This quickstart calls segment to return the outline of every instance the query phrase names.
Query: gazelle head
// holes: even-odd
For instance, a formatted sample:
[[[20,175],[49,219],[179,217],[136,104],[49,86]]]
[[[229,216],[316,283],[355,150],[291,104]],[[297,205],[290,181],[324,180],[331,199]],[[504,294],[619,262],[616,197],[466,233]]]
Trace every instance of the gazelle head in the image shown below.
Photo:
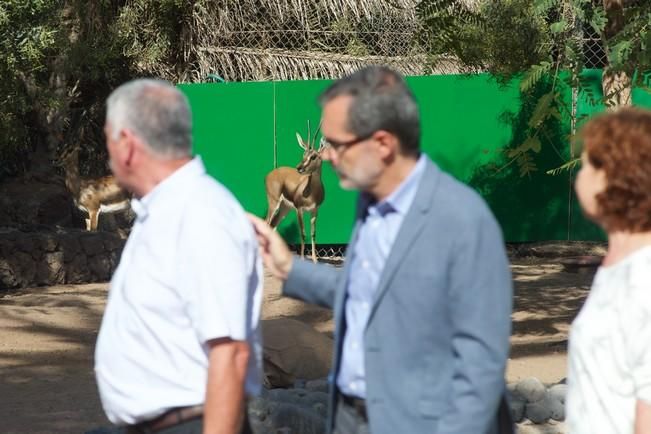
[[[302,161],[297,165],[296,170],[301,174],[310,174],[320,169],[322,162],[322,151],[328,145],[323,136],[320,140],[318,148],[315,148],[314,144],[320,128],[315,133],[313,137],[311,137],[310,124],[308,120],[308,126],[307,143],[297,131],[296,136],[299,145],[304,151]]]

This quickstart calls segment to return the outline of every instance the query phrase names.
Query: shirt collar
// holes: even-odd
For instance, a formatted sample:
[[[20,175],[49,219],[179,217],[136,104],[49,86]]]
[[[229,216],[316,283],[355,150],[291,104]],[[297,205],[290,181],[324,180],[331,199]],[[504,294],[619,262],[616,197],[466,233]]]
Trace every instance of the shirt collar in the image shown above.
[[[194,158],[179,168],[161,182],[153,189],[140,199],[134,198],[131,201],[131,205],[139,221],[146,219],[150,212],[165,195],[165,192],[185,183],[188,180],[202,175],[206,173],[205,167],[200,156],[195,156]]]
[[[383,216],[390,212],[395,211],[405,216],[412,203],[418,188],[421,179],[425,169],[425,155],[421,154],[416,164],[409,174],[387,198],[378,203],[374,203],[370,195],[366,194],[362,195],[363,206],[367,213],[377,213]]]

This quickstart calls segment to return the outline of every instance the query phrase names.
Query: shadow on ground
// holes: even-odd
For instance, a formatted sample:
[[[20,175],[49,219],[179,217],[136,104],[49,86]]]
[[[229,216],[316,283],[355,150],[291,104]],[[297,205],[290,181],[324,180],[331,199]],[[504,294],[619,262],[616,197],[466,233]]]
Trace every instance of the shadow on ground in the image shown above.
[[[3,331],[0,347],[0,418],[3,422],[2,433],[80,433],[91,427],[107,423],[100,406],[93,374],[93,355],[94,345],[106,297],[106,284],[70,285],[45,288],[35,288],[12,293],[0,298],[0,327]]]
[[[532,260],[515,262],[512,267],[515,284],[511,358],[533,355],[539,355],[566,350],[569,326],[580,309],[588,293],[595,269],[588,269],[573,273],[565,271],[564,267],[552,259]]]

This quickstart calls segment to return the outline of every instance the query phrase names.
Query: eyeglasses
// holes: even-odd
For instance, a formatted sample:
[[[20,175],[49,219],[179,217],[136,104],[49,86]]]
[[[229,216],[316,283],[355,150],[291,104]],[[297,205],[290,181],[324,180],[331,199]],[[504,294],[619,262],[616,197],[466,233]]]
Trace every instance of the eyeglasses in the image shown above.
[[[375,132],[374,131],[369,134],[346,141],[337,141],[326,138],[325,139],[331,149],[336,152],[340,152],[345,149],[346,149],[371,138]]]

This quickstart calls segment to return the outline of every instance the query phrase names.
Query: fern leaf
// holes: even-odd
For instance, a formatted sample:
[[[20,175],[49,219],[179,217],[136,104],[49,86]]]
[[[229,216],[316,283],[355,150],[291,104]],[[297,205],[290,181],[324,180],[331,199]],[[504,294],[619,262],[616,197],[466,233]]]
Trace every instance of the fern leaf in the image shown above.
[[[534,6],[534,10],[537,15],[547,15],[548,11],[555,7],[559,5],[559,0],[536,0]]]
[[[589,24],[596,33],[600,35],[604,30],[606,26],[607,22],[607,18],[605,10],[600,6],[595,6],[593,10],[593,14],[589,21]]]
[[[526,72],[522,81],[520,84],[520,88],[522,92],[526,92],[533,88],[536,84],[540,81],[544,74],[548,73],[551,69],[552,63],[547,61],[543,61],[538,65],[534,65]]]
[[[418,4],[416,9],[418,14],[421,18],[426,20],[436,15],[444,13],[450,9],[459,0],[423,0]]]
[[[571,160],[556,168],[546,171],[546,174],[554,176],[558,175],[566,171],[570,171],[576,167],[577,166],[578,166],[581,160],[580,158],[575,158]]]
[[[594,107],[598,105],[599,101],[594,91],[592,83],[587,78],[583,76],[579,76],[579,86],[578,91],[582,94],[587,98],[589,105]]]
[[[611,49],[609,57],[612,66],[621,65],[626,62],[629,58],[632,50],[632,46],[633,42],[630,40],[625,40],[618,43]]]
[[[520,177],[529,176],[534,172],[537,171],[537,168],[531,157],[528,153],[524,153],[518,158],[517,162],[520,170]]]
[[[529,120],[528,125],[532,128],[536,128],[546,120],[551,114],[552,105],[555,97],[555,95],[553,92],[549,92],[541,97],[538,101],[531,117]]]

